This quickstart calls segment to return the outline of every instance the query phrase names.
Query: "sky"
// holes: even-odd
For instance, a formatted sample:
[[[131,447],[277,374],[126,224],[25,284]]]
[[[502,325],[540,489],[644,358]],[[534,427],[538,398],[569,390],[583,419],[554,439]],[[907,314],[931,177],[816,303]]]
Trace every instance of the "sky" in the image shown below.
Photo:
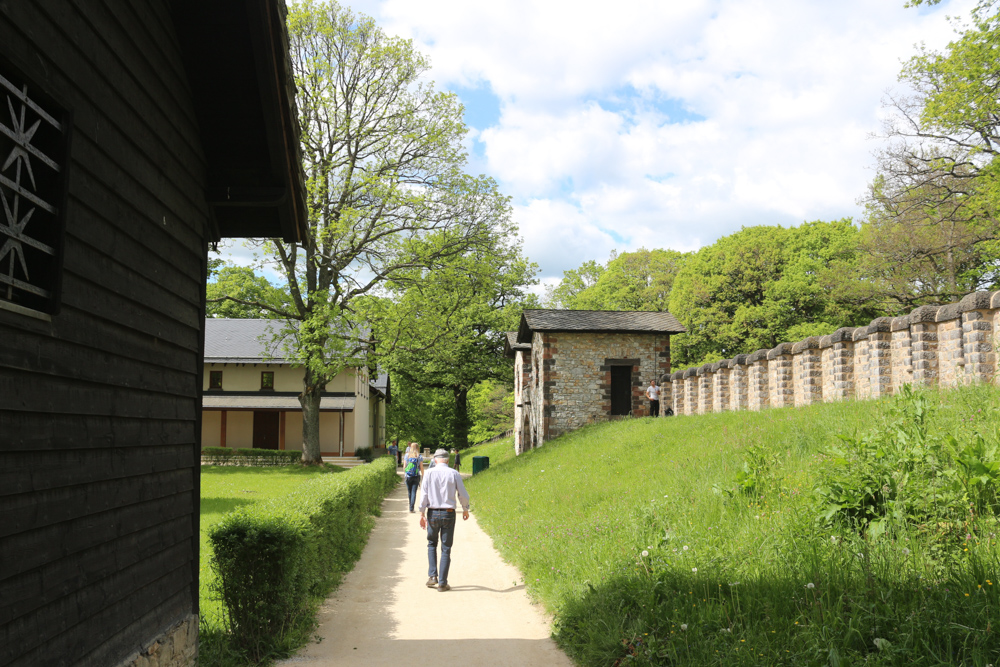
[[[441,89],[454,91],[465,105],[470,173],[491,175],[511,199],[527,257],[538,264],[542,283],[551,283],[589,259],[606,261],[612,249],[628,251],[644,247],[693,251],[745,226],[860,217],[859,200],[871,178],[886,92],[902,90],[897,78],[903,62],[914,54],[918,43],[941,50],[955,34],[947,15],[967,17],[972,1],[952,0],[930,8],[904,8],[904,0],[623,0],[602,3],[558,0],[503,0],[485,3],[461,0],[361,0],[344,4],[375,19],[386,33],[408,38],[432,61],[428,77]]]

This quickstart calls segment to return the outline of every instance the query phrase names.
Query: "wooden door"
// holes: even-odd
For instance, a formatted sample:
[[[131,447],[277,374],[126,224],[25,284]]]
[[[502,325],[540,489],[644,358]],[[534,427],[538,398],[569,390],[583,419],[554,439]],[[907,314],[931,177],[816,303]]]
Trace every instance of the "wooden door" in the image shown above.
[[[253,421],[253,448],[279,449],[279,428],[280,412],[267,412],[255,411]]]
[[[611,366],[611,415],[616,416],[621,416],[630,415],[632,408],[632,397],[631,374],[632,368],[629,366]]]

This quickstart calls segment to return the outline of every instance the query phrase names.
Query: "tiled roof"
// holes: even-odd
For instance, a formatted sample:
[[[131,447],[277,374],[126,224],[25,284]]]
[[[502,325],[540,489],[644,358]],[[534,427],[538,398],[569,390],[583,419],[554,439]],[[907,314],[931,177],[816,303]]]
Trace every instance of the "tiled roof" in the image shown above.
[[[517,350],[523,350],[527,351],[531,349],[530,343],[521,343],[517,342],[518,332],[506,332],[505,335],[504,356],[511,358],[515,358]]]
[[[273,342],[274,337],[281,332],[285,322],[278,320],[254,319],[206,318],[204,358],[206,362],[225,363],[254,363],[264,361],[268,356],[267,363],[286,363],[282,356],[281,344]]]
[[[371,387],[377,392],[383,396],[387,405],[391,404],[391,387],[388,373],[379,373],[375,379],[370,380]]]
[[[519,343],[530,343],[532,331],[575,332],[657,333],[682,333],[687,330],[670,312],[623,311],[549,310],[523,310],[517,339]]]

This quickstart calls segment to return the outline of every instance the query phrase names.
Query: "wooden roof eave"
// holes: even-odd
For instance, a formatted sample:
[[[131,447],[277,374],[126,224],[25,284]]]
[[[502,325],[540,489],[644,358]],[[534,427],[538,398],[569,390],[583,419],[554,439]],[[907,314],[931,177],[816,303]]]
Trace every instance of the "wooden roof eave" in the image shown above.
[[[201,131],[207,166],[206,200],[212,213],[212,238],[281,238],[287,242],[302,241],[308,232],[304,177],[301,164],[300,137],[285,25],[284,0],[214,0],[209,4],[199,0],[172,0],[172,9],[179,43]]]

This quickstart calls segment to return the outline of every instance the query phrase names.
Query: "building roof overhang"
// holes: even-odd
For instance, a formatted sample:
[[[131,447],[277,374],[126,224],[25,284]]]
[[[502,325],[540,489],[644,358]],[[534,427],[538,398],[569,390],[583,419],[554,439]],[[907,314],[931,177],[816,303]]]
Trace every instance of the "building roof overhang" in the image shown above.
[[[207,166],[206,198],[212,213],[212,234],[216,240],[225,237],[281,238],[287,242],[300,241],[308,234],[305,191],[300,152],[300,135],[285,23],[286,8],[283,0],[171,0],[171,11],[199,125]]]
[[[584,333],[612,333],[673,334],[686,332],[686,328],[669,312],[631,311],[597,311],[577,310],[529,309],[522,312],[516,342],[530,345],[534,331]]]
[[[506,332],[504,340],[504,357],[515,359],[517,351],[530,351],[531,347],[530,343],[518,343],[518,332]]]
[[[297,396],[260,394],[256,395],[238,394],[234,395],[216,394],[214,395],[204,395],[202,399],[202,409],[207,410],[266,410],[301,411],[302,407]],[[356,401],[356,397],[321,396],[320,411],[353,411]]]

